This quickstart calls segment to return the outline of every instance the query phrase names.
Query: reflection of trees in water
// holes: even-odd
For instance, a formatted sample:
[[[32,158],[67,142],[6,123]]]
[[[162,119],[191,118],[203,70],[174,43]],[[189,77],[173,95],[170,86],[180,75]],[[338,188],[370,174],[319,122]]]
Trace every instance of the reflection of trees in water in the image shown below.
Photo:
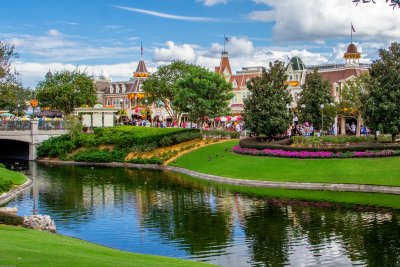
[[[245,231],[247,239],[251,244],[252,256],[254,262],[263,264],[263,266],[283,266],[288,260],[289,243],[286,230],[290,222],[287,215],[287,211],[283,208],[271,205],[258,203],[258,205],[253,206],[251,210],[249,210],[245,216]]]
[[[291,243],[295,238],[307,240],[312,248],[312,257],[319,258],[323,250],[335,243],[341,244],[341,253],[348,256],[353,262],[359,262],[371,265],[393,266],[400,264],[400,240],[399,211],[383,210],[360,210],[354,207],[335,205],[327,207],[280,202],[269,199],[240,194],[232,194],[229,190],[194,181],[175,173],[136,169],[64,166],[42,167],[38,165],[38,173],[45,178],[38,180],[41,202],[47,209],[51,209],[61,218],[71,218],[75,221],[92,220],[92,209],[109,205],[118,208],[134,204],[142,227],[158,232],[163,239],[181,243],[191,254],[205,254],[210,250],[223,252],[233,239],[232,222],[235,218],[244,230],[253,261],[263,265],[280,266],[288,263]]]

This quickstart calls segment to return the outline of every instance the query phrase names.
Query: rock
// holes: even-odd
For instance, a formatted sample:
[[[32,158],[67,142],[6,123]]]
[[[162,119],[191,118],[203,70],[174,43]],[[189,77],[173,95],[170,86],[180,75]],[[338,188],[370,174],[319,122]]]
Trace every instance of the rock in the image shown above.
[[[23,225],[24,227],[33,229],[49,231],[50,232],[56,232],[56,226],[54,220],[52,220],[50,216],[46,215],[34,215],[30,216],[24,216],[23,219]]]
[[[0,212],[7,213],[15,215],[17,214],[18,210],[16,207],[1,207],[0,210]]]

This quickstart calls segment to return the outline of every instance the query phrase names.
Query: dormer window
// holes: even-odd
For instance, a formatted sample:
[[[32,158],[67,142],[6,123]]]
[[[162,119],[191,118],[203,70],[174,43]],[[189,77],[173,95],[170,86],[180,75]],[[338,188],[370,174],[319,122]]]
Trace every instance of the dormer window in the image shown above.
[[[238,85],[236,80],[234,80],[232,84],[233,89],[234,88],[237,88],[237,84]]]

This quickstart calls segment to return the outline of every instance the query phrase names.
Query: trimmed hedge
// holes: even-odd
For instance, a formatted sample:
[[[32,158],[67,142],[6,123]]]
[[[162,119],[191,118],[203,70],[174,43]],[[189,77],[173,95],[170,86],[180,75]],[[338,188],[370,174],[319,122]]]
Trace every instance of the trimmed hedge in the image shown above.
[[[290,146],[290,141],[287,139],[279,141],[270,141],[272,142],[264,141],[259,141],[259,137],[252,137],[250,138],[242,139],[239,143],[240,147],[245,148],[251,148],[260,150],[267,149],[279,149],[287,151],[303,151],[316,152],[320,151],[337,152],[351,152],[358,151],[383,150],[390,150],[388,149],[396,150],[400,150],[400,144],[394,143],[389,144],[383,143],[365,143],[353,144],[348,146],[326,147],[321,148],[315,147],[302,147]]]
[[[207,131],[203,131],[203,136],[207,138],[227,138],[236,139],[240,138],[240,132],[231,131],[217,130],[211,130]]]
[[[23,225],[23,217],[12,214],[1,212],[0,213],[0,224],[10,225],[19,226]]]
[[[328,135],[326,136],[319,136],[321,137],[315,136],[295,136],[291,137],[291,143],[295,145],[306,146],[310,145],[319,147],[324,146],[331,144],[338,145],[344,145],[348,143],[352,144],[357,143],[373,142],[384,143],[390,143],[392,139],[390,135],[382,135],[378,136],[377,140],[375,142],[375,136],[371,135],[367,136],[334,136]]]

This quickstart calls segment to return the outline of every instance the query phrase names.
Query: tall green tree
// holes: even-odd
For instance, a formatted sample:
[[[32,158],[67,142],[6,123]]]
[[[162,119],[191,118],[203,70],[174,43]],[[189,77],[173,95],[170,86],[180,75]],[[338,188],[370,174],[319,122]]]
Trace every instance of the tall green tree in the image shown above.
[[[12,59],[18,57],[18,54],[14,50],[14,46],[11,45],[3,41],[0,41],[0,108],[7,108],[11,110],[15,109],[18,104],[23,104],[23,99],[26,95],[24,90],[21,84],[18,79],[18,74],[13,68],[12,63]]]
[[[165,109],[173,120],[180,122],[182,112],[178,106],[172,104],[176,96],[176,84],[178,80],[182,78],[189,73],[189,70],[193,65],[186,63],[182,61],[175,61],[171,63],[171,64],[159,67],[156,72],[151,75],[143,84],[143,90],[146,94],[149,103],[162,103]]]
[[[370,78],[367,89],[368,89],[367,96],[364,103],[363,108],[364,117],[367,123],[372,129],[381,131],[385,133],[392,134],[392,140],[394,141],[395,137],[400,131],[400,44],[395,42],[391,44],[388,50],[382,49],[379,50],[380,59],[376,60],[372,65],[370,71]]]
[[[38,84],[36,89],[37,91],[37,98],[41,107],[47,106],[53,109],[60,110],[65,115],[71,114],[75,108],[84,105],[94,106],[96,99],[96,88],[92,79],[87,73],[76,70],[72,71],[66,70],[62,70],[46,77],[46,79]]]
[[[299,116],[299,121],[304,122],[309,122],[313,124],[314,128],[319,129],[325,130],[330,128],[334,120],[333,106],[334,100],[331,94],[331,85],[329,80],[323,80],[317,69],[315,69],[314,72],[307,75],[305,83],[302,87],[302,91],[300,94],[300,98],[298,102]],[[324,129],[322,129],[322,120],[324,123]]]
[[[366,88],[369,77],[368,73],[364,73],[359,77],[346,81],[346,82],[340,92],[340,97],[339,101],[336,106],[338,114],[343,116],[357,118],[357,128],[356,135],[360,137],[360,133],[362,122],[363,112],[364,100],[367,90]]]
[[[198,66],[193,66],[189,68],[189,73],[177,81],[176,86],[176,94],[173,103],[180,110],[189,114],[189,118],[193,121],[200,122],[200,121],[204,122],[205,116],[214,117],[228,114],[230,112],[229,101],[233,96],[231,84],[230,84],[220,75]]]
[[[263,72],[262,76],[251,79],[247,84],[247,87],[251,94],[244,101],[244,113],[245,127],[257,135],[263,134],[270,138],[278,134],[284,133],[288,128],[292,120],[292,114],[289,112],[288,107],[292,99],[287,89],[287,84],[284,83],[287,79],[286,69],[283,62],[276,61],[269,64],[269,70]]]

